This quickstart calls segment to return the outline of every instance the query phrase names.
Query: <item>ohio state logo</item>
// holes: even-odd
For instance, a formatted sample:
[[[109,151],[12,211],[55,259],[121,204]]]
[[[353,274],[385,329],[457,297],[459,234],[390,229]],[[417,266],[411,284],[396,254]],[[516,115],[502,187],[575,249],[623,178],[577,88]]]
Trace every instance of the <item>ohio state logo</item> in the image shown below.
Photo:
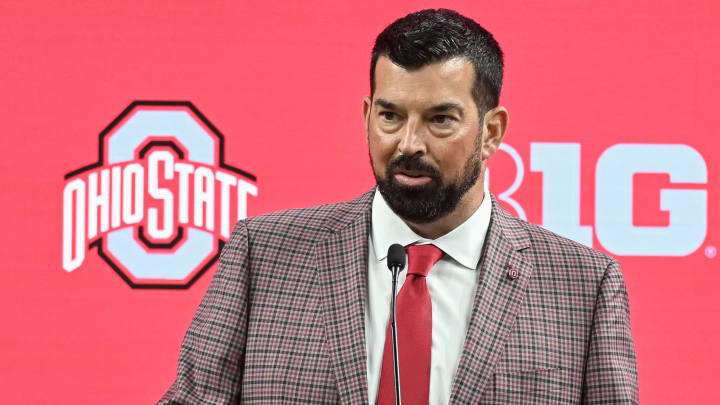
[[[89,248],[96,248],[99,256],[133,288],[186,288],[193,284],[216,260],[236,221],[247,217],[247,195],[257,196],[256,176],[224,163],[224,137],[192,103],[185,101],[134,101],[100,133],[98,161],[66,174],[63,201],[62,268],[69,272],[81,266]]]

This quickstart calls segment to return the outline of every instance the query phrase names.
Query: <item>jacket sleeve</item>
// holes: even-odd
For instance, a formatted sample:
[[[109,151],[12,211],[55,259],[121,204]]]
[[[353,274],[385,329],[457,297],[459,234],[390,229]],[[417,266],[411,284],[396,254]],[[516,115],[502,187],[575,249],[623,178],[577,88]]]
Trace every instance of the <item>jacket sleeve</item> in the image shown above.
[[[638,404],[638,388],[635,350],[631,332],[628,297],[624,281],[621,274],[619,264],[613,260],[606,269],[598,293],[590,339],[583,385],[583,404]]]
[[[219,267],[190,325],[181,345],[176,380],[158,403],[162,405],[221,404],[234,404],[239,402],[242,379],[248,316],[249,270],[249,253],[248,232],[244,221],[239,221],[236,226],[228,242],[220,254]]]

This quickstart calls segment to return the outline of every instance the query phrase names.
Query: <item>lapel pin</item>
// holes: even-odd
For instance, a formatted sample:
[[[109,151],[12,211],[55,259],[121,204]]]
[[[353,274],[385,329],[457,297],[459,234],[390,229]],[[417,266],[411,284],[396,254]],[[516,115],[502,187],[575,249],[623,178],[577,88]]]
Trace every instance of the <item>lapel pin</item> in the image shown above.
[[[512,280],[513,280],[519,277],[519,271],[513,266],[509,264],[506,267],[508,271],[508,278]]]

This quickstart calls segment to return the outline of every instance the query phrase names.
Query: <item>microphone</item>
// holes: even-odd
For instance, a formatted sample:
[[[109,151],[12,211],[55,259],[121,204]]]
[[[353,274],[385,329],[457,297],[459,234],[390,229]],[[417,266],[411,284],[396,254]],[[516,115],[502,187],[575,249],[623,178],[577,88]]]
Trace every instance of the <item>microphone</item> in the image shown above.
[[[387,264],[392,274],[391,312],[391,322],[392,338],[395,393],[396,404],[399,405],[403,402],[401,400],[398,353],[396,317],[396,302],[397,280],[397,275],[404,269],[406,262],[405,248],[399,244],[394,244],[389,247],[387,257]]]
[[[393,272],[393,268],[397,268],[399,272],[404,269],[406,262],[406,253],[404,247],[397,243],[390,246],[388,250],[387,259],[387,264],[389,269]]]

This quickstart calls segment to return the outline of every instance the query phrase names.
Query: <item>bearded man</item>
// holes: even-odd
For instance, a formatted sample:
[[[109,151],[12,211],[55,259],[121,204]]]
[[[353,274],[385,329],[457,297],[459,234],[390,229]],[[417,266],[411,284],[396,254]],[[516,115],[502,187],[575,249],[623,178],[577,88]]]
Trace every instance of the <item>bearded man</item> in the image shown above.
[[[392,349],[389,324],[392,285],[386,261],[389,246],[399,242],[407,251],[407,269],[398,277],[397,314],[401,398],[408,404],[509,404],[637,403],[637,377],[627,295],[617,260],[516,218],[505,212],[484,186],[487,161],[499,147],[508,126],[508,111],[498,105],[503,73],[502,51],[491,34],[473,21],[450,10],[424,10],[396,20],[378,36],[373,49],[370,70],[371,93],[362,103],[371,164],[378,186],[349,202],[269,214],[240,221],[221,254],[219,268],[182,343],[177,378],[160,404],[283,404],[395,404]]]

